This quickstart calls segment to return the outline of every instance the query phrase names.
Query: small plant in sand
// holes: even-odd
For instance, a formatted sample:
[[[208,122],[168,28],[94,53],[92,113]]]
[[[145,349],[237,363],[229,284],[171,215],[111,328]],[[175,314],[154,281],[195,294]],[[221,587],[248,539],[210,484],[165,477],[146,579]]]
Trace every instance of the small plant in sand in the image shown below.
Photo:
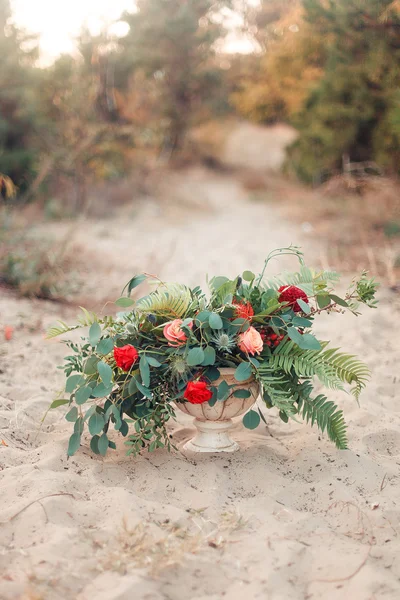
[[[368,379],[369,369],[355,357],[328,346],[328,341],[319,341],[312,333],[313,322],[323,312],[340,314],[347,310],[357,315],[359,303],[375,308],[376,284],[364,271],[341,298],[333,292],[332,285],[340,278],[335,272],[315,271],[304,264],[302,254],[296,246],[273,251],[269,256],[259,277],[248,271],[232,279],[221,275],[208,281],[210,291],[207,296],[200,288],[162,282],[149,275],[136,275],[125,287],[126,294],[115,303],[125,310],[114,316],[99,317],[85,310],[79,324],[70,327],[63,323],[49,330],[49,337],[60,335],[82,326],[89,326],[89,334],[78,342],[66,342],[70,350],[63,367],[67,377],[65,390],[68,397],[55,400],[52,407],[68,404],[67,420],[75,425],[69,441],[68,454],[73,455],[79,448],[85,427],[92,436],[90,446],[96,454],[106,455],[108,448],[116,449],[109,432],[112,427],[125,437],[128,453],[136,455],[145,449],[151,451],[172,445],[166,426],[168,420],[175,417],[174,407],[182,403],[212,406],[236,398],[244,400],[250,397],[249,382],[258,382],[262,404],[267,408],[277,410],[283,421],[301,418],[325,431],[338,448],[347,448],[346,428],[342,411],[322,393],[313,394],[313,379],[317,377],[327,389],[344,389],[347,384],[357,400]],[[286,254],[296,256],[301,264],[298,272],[267,279],[265,275],[271,258]],[[262,410],[252,408],[243,417],[244,426],[253,430],[266,417]],[[141,299],[130,298],[132,291],[145,281],[154,283],[157,287]],[[220,369],[231,368],[235,378],[229,383],[221,377]]]

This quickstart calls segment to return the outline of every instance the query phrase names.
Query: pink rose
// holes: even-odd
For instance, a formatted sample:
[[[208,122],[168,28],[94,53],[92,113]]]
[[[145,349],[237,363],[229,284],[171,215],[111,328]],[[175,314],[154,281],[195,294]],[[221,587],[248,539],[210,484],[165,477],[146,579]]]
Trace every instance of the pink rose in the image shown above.
[[[183,321],[182,319],[176,319],[166,324],[163,330],[163,334],[168,341],[168,345],[175,347],[185,344],[187,337],[181,328]],[[191,330],[193,326],[193,322],[191,322],[187,325]]]
[[[263,349],[263,341],[259,332],[253,327],[249,327],[245,332],[239,335],[239,342],[238,344],[241,351],[248,354],[252,355],[256,354],[260,354]]]

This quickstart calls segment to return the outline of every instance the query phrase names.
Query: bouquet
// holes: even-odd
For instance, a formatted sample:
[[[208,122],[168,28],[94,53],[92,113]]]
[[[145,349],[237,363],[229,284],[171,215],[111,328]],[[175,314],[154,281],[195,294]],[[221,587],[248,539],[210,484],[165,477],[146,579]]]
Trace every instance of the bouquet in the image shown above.
[[[245,384],[256,379],[260,389],[260,406],[278,411],[283,422],[300,418],[318,427],[341,449],[347,448],[346,427],[342,411],[322,393],[313,394],[314,378],[318,379],[326,388],[344,390],[348,384],[357,400],[369,377],[369,369],[355,357],[328,346],[329,342],[318,340],[312,333],[313,322],[323,312],[339,314],[349,310],[357,316],[360,303],[374,308],[377,285],[364,271],[341,297],[335,294],[332,286],[340,279],[337,273],[311,269],[306,266],[299,248],[291,246],[270,252],[260,276],[248,271],[232,279],[219,275],[208,281],[209,293],[205,294],[201,288],[163,282],[147,274],[137,275],[130,280],[116,304],[122,311],[115,316],[100,317],[84,309],[78,324],[71,327],[62,322],[49,331],[48,337],[64,334],[79,327],[89,327],[88,334],[77,342],[65,341],[70,351],[63,366],[67,379],[63,396],[52,403],[51,408],[68,405],[66,419],[75,427],[67,445],[69,457],[78,450],[85,427],[91,436],[90,447],[95,454],[104,455],[116,446],[110,434],[113,428],[124,437],[128,454],[136,455],[146,449],[151,452],[164,447],[171,450],[173,443],[166,427],[180,403],[215,405],[233,395],[243,399],[250,396]],[[266,273],[271,259],[283,255],[294,255],[299,261],[299,271],[268,279]],[[259,407],[246,413],[243,420],[245,426],[253,430],[262,420],[266,422],[265,412]],[[234,369],[234,383],[214,385],[224,367]],[[140,299],[132,298],[132,291],[145,282],[156,287]]]

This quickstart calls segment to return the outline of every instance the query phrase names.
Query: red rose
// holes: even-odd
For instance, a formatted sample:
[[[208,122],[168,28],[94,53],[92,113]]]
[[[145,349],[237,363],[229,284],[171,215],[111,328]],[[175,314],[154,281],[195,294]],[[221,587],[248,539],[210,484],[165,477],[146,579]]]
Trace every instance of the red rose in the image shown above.
[[[195,404],[201,404],[208,401],[212,398],[213,394],[208,388],[206,382],[202,381],[192,381],[187,384],[187,386],[184,394],[184,398],[190,403]]]
[[[290,305],[294,312],[301,312],[302,310],[297,301],[299,299],[303,300],[304,302],[308,303],[308,298],[304,291],[299,288],[295,286],[281,286],[278,291],[280,292],[279,299],[278,297],[279,302],[286,302]]]
[[[251,320],[252,316],[254,316],[254,310],[250,302],[239,302],[235,300],[233,300],[233,304],[235,307],[235,314],[236,318],[243,318],[249,320]]]
[[[139,355],[135,347],[131,345],[126,345],[122,347],[114,347],[114,356],[116,363],[116,365],[125,371],[129,371],[130,367],[139,359]]]

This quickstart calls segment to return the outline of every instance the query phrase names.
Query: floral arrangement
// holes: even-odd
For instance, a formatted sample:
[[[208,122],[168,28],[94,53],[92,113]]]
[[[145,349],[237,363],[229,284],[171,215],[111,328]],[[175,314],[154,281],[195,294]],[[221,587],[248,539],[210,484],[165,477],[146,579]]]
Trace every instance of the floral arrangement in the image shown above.
[[[250,396],[243,383],[254,377],[259,382],[263,404],[268,409],[277,409],[283,422],[299,417],[319,427],[340,449],[347,448],[346,427],[342,411],[322,393],[313,395],[313,377],[317,378],[326,388],[343,389],[348,383],[357,400],[369,377],[369,369],[355,357],[328,347],[328,342],[320,341],[311,333],[314,320],[323,312],[340,314],[348,309],[357,316],[359,303],[374,307],[377,284],[363,272],[342,298],[335,294],[331,285],[340,279],[336,272],[316,271],[305,266],[300,249],[292,246],[271,252],[259,277],[248,271],[233,279],[221,276],[210,279],[208,296],[198,287],[191,289],[183,285],[165,283],[149,275],[137,275],[130,280],[116,304],[124,310],[115,316],[99,317],[85,309],[79,323],[71,327],[62,322],[48,332],[49,338],[83,326],[89,326],[88,337],[82,337],[80,342],[65,342],[70,350],[63,367],[67,377],[65,391],[68,396],[53,401],[51,409],[68,403],[67,421],[74,423],[74,431],[69,439],[68,456],[78,451],[85,426],[91,435],[90,447],[94,453],[103,455],[116,447],[109,434],[111,426],[126,438],[127,453],[136,455],[146,448],[150,452],[163,447],[171,449],[172,442],[166,428],[168,420],[175,417],[174,403],[210,404],[224,402],[231,394],[243,399]],[[271,259],[284,254],[297,256],[300,264],[299,272],[266,279],[265,273]],[[243,420],[245,426],[253,430],[265,417],[263,411],[259,407],[246,413]],[[219,368],[233,367],[236,387],[223,382],[217,386],[212,383],[220,378]],[[138,299],[131,298],[132,291],[145,281],[157,287],[147,295]]]

